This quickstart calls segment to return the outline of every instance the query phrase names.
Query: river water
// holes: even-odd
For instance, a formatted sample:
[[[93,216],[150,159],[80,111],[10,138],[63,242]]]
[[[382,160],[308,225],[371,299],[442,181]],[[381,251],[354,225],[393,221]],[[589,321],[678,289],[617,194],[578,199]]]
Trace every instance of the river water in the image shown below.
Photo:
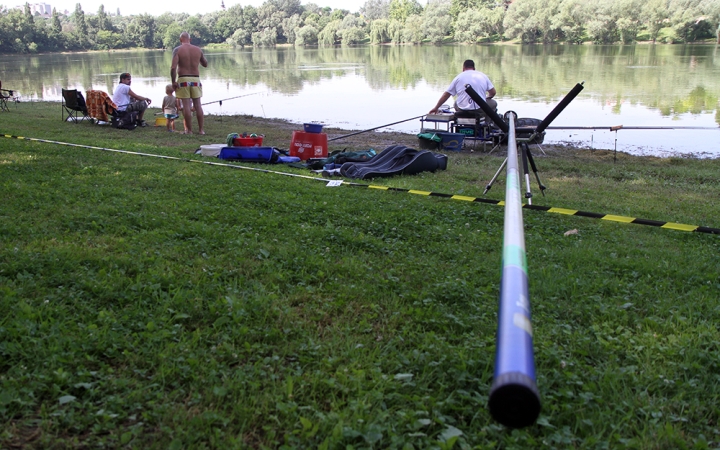
[[[720,55],[716,45],[641,45],[626,46],[564,45],[540,46],[499,45],[475,46],[371,46],[322,49],[262,49],[206,50],[209,67],[201,70],[206,112],[213,114],[243,114],[301,122],[317,122],[354,130],[368,129],[422,115],[431,108],[467,59],[474,59],[479,70],[486,72],[496,86],[499,114],[512,110],[520,117],[544,118],[577,83],[584,82],[584,89],[553,122],[550,127],[597,127],[593,129],[548,129],[545,143],[569,143],[594,149],[613,149],[639,155],[720,157],[720,114],[717,103],[720,96]],[[160,105],[169,76],[170,51],[137,51],[34,55],[3,55],[0,61],[0,77],[4,87],[19,90],[24,100],[60,101],[62,88],[99,89],[112,93],[121,72],[132,72],[132,90],[153,100],[153,106]],[[382,129],[414,133],[420,132],[419,118]],[[614,125],[655,129],[608,131]]]

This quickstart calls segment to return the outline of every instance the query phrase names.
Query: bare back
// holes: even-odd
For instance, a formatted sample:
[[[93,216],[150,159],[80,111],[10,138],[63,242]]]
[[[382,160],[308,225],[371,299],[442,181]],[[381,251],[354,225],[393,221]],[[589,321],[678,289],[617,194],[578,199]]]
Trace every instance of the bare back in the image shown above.
[[[179,76],[199,76],[199,64],[207,68],[207,62],[201,49],[194,45],[188,43],[184,43],[175,49],[173,56],[171,69],[176,69]]]

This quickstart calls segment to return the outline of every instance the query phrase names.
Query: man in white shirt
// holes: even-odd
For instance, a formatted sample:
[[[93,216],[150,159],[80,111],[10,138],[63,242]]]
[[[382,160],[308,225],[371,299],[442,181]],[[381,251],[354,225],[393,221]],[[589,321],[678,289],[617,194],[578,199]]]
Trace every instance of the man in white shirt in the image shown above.
[[[434,108],[430,110],[429,114],[436,114],[441,106],[452,96],[456,96],[455,105],[456,112],[483,112],[480,108],[465,91],[465,86],[469,84],[477,93],[488,104],[492,110],[496,110],[497,106],[497,102],[492,98],[497,94],[494,86],[487,76],[482,72],[475,70],[475,65],[473,60],[466,60],[463,65],[463,72],[456,76],[446,91],[441,95],[440,99]]]
[[[115,89],[112,100],[118,106],[118,110],[123,111],[138,111],[138,126],[147,126],[146,122],[143,119],[144,113],[151,101],[149,98],[140,96],[136,94],[130,89],[131,79],[131,75],[128,73],[122,73],[120,76],[120,83]]]

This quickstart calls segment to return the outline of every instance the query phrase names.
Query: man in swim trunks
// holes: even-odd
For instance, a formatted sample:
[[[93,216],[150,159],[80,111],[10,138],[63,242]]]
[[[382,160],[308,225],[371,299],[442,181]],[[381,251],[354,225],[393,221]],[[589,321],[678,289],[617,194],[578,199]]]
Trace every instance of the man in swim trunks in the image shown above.
[[[202,85],[199,79],[199,64],[206,68],[208,64],[201,49],[190,43],[190,35],[186,32],[182,32],[180,36],[181,45],[174,49],[171,67],[171,81],[177,97],[182,101],[183,109],[183,118],[185,130],[185,134],[192,134],[192,116],[191,109],[194,108],[198,123],[199,134],[204,135],[204,115],[200,101],[202,96]]]

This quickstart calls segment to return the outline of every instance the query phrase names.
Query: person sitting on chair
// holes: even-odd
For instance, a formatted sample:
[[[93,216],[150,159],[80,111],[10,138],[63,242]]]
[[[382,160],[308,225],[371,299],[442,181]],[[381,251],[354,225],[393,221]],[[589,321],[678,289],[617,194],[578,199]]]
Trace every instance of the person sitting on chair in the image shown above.
[[[143,119],[144,113],[151,101],[149,98],[140,96],[136,94],[130,89],[131,79],[131,75],[128,73],[122,73],[120,76],[120,83],[114,92],[112,100],[116,104],[119,111],[134,111],[138,112],[138,117],[137,122],[138,126],[147,126],[146,122]]]
[[[458,75],[454,79],[448,88],[441,96],[435,107],[429,111],[429,114],[435,114],[450,96],[457,96],[454,105],[458,115],[470,116],[479,113],[483,114],[482,110],[465,91],[465,86],[469,84],[477,93],[488,104],[492,110],[496,110],[497,106],[497,102],[492,98],[497,94],[494,86],[486,74],[476,70],[474,60],[466,60],[463,64],[463,71]]]

